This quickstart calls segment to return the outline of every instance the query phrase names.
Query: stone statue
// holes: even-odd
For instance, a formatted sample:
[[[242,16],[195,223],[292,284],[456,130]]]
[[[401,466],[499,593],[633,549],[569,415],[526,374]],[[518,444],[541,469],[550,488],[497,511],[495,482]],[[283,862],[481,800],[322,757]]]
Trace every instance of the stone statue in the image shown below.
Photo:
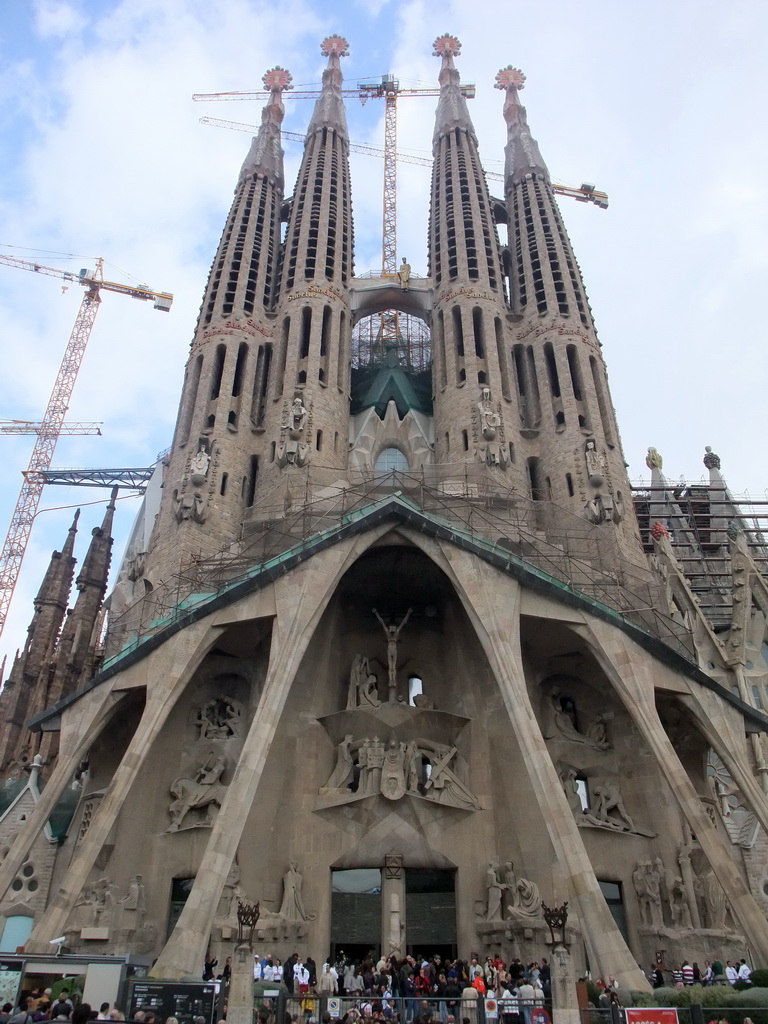
[[[307,921],[309,917],[304,908],[301,891],[303,882],[302,876],[298,869],[297,861],[291,861],[287,872],[283,877],[283,897],[279,914],[285,921]]]
[[[502,897],[504,886],[499,879],[498,874],[498,862],[492,860],[488,865],[486,872],[487,901],[486,910],[484,917],[485,921],[502,921]]]
[[[504,886],[503,899],[504,909],[506,912],[504,916],[510,917],[510,911],[518,902],[517,878],[515,872],[513,862],[510,860],[504,863],[504,871],[503,880]]]
[[[712,469],[714,468],[719,470],[721,467],[721,461],[719,456],[712,452],[711,446],[705,446],[705,454],[703,458],[703,463],[707,469]]]
[[[723,930],[728,909],[727,899],[723,890],[713,871],[711,869],[702,879],[707,911],[708,924],[710,928]]]
[[[398,892],[392,891],[390,895],[389,928],[389,956],[395,955],[399,956],[401,952],[402,935],[405,927],[402,921],[400,910],[400,898]]]
[[[541,907],[541,900],[538,886],[530,880],[521,877],[517,883],[517,898],[513,906],[509,908],[507,916],[511,920],[516,920],[529,924],[540,917]]]
[[[187,473],[183,479],[180,486],[174,493],[175,514],[177,521],[191,520],[202,524],[207,516],[207,500],[203,492],[211,461],[211,457],[207,440],[200,439],[198,451],[190,457]]]
[[[661,927],[663,923],[663,915],[661,903],[660,888],[661,876],[652,861],[649,860],[645,862],[645,874],[646,890],[648,894],[650,917],[652,925],[656,927]]]
[[[479,805],[475,796],[450,767],[457,754],[457,748],[438,745],[433,745],[433,750],[428,748],[423,751],[429,759],[431,767],[429,777],[424,784],[424,794],[439,803],[469,810],[479,810]]]
[[[409,291],[409,282],[411,274],[411,265],[407,262],[406,257],[402,257],[402,261],[397,272],[401,289],[405,291]]]
[[[422,754],[417,742],[414,740],[407,742],[405,758],[405,765],[407,777],[407,789],[411,792],[418,792],[419,788],[422,783]]]
[[[241,735],[241,727],[243,708],[241,704],[228,697],[216,697],[209,701],[197,712],[197,723],[200,727],[199,740],[219,740]]]
[[[381,791],[382,774],[385,756],[385,748],[383,742],[375,735],[369,747],[368,752],[369,790],[373,795]]]
[[[398,626],[386,625],[376,608],[371,609],[384,630],[387,643],[388,680],[389,702],[397,700],[397,682],[396,678],[397,666],[397,644],[399,636],[412,613],[412,609],[410,607]]]
[[[309,432],[308,425],[309,413],[303,402],[300,394],[296,394],[290,408],[287,413],[287,419],[281,429],[281,439],[276,455],[276,460],[281,467],[290,464],[302,467],[309,463],[310,447],[307,439]]]
[[[632,874],[632,879],[640,910],[640,916],[642,924],[650,926],[652,923],[652,918],[650,906],[650,897],[647,888],[646,879],[645,862],[638,862]]]
[[[483,438],[487,441],[492,441],[496,440],[498,428],[501,426],[501,418],[499,412],[493,407],[491,397],[491,389],[484,386],[481,390],[481,396],[480,400],[477,404],[477,408],[479,416],[480,428]]]
[[[585,443],[585,447],[584,454],[589,482],[594,487],[600,487],[603,482],[603,470],[602,461],[595,442],[594,438],[588,438]]]
[[[656,448],[652,446],[648,448],[645,462],[647,467],[652,470],[655,468],[661,470],[663,466],[663,460],[661,455]]]
[[[610,745],[607,739],[607,732],[604,715],[598,714],[588,728],[586,734],[588,739],[597,747],[601,749],[609,749]]]
[[[137,874],[131,878],[129,883],[128,892],[120,901],[120,906],[126,910],[135,910],[140,913],[144,912],[146,908],[142,875]]]
[[[672,893],[672,918],[674,927],[689,929],[693,928],[688,896],[685,884],[680,876],[676,876],[674,882]]]
[[[169,807],[171,822],[167,831],[178,831],[186,815],[193,809],[206,808],[207,813],[203,824],[212,824],[216,811],[221,805],[227,788],[219,780],[226,768],[226,759],[220,754],[211,764],[212,752],[208,760],[199,770],[194,778],[180,777],[174,780],[170,788],[174,798]]]
[[[545,720],[544,734],[548,739],[560,734],[575,743],[587,745],[596,749],[606,749],[607,741],[597,742],[579,731],[568,713],[563,708],[563,695],[558,687],[553,687],[544,701],[543,709]]]
[[[333,771],[324,788],[326,790],[336,790],[344,788],[352,781],[354,774],[354,769],[352,753],[350,749],[353,737],[348,733],[339,744],[337,750],[337,760]]]
[[[204,442],[200,442],[199,449],[190,459],[190,479],[193,484],[197,486],[203,483],[208,473],[211,457],[207,450]]]
[[[624,831],[634,831],[635,825],[625,809],[618,784],[610,780],[606,780],[600,784],[594,786],[595,803],[586,816],[592,823]]]
[[[393,736],[386,748],[382,771],[381,792],[384,797],[391,800],[399,800],[406,794],[405,764],[406,744],[398,742]]]
[[[570,808],[575,818],[578,819],[582,816],[584,810],[578,784],[577,772],[572,768],[565,770],[560,769],[559,776]]]

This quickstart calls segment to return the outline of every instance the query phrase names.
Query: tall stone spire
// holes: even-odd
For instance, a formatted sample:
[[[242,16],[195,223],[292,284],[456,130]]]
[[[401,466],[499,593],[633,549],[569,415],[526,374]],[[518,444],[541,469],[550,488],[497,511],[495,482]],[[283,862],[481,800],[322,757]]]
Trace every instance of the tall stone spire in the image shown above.
[[[107,588],[113,542],[112,527],[118,488],[114,487],[101,526],[93,528],[90,545],[75,583],[78,593],[75,605],[66,618],[57,647],[55,665],[52,675],[42,674],[38,681],[36,704],[41,708],[50,707],[79,687],[86,668],[92,661],[93,647],[97,639],[93,634]],[[46,762],[58,751],[58,733],[43,733],[36,737],[40,742],[37,750]]]
[[[441,67],[438,78],[440,86],[440,95],[437,106],[433,139],[433,154],[441,136],[457,128],[469,131],[474,135],[474,129],[469,113],[465,97],[462,92],[459,73],[454,64],[454,57],[461,53],[461,42],[454,36],[446,34],[434,40],[433,55],[441,58]]]
[[[603,359],[579,269],[556,202],[545,163],[532,136],[519,97],[526,75],[509,64],[496,75],[496,87],[505,92],[504,115],[507,125],[505,193],[509,243],[505,258],[510,304],[516,323],[510,356],[520,414],[520,449],[524,459],[527,490],[533,500],[548,500],[608,531],[616,526],[618,542],[627,558],[640,559],[641,545]]]
[[[509,472],[511,450],[507,433],[515,428],[517,417],[508,368],[507,315],[500,250],[493,209],[473,129],[453,59],[462,50],[458,38],[446,34],[434,41],[434,55],[441,57],[440,90],[435,123],[429,233],[429,266],[434,285],[433,340],[435,440],[436,461],[464,472],[467,463],[478,463],[498,476],[501,489],[515,486]]]
[[[33,753],[27,749],[29,735],[24,727],[25,720],[44,706],[36,703],[36,687],[41,675],[47,677],[55,655],[56,645],[67,608],[76,562],[73,554],[80,509],[75,514],[62,550],[53,552],[47,571],[34,601],[34,612],[24,649],[16,658],[0,697],[0,771],[5,772],[14,764],[18,767],[29,762]]]
[[[335,35],[328,37],[322,42],[321,53],[328,57],[328,64],[323,73],[321,93],[316,102],[308,130],[308,135],[322,128],[332,128],[348,141],[348,133],[345,109],[342,92],[343,77],[340,64],[340,57],[349,55],[348,42],[342,36]]]
[[[346,468],[348,447],[351,323],[349,292],[353,271],[353,231],[349,165],[349,145],[342,90],[341,57],[349,54],[347,40],[337,34],[324,39],[320,50],[328,59],[321,92],[313,112],[291,205],[282,253],[273,378],[266,407],[265,437],[271,444],[269,458],[261,463],[259,486],[253,502],[253,517],[280,515],[291,491],[290,483],[306,490],[306,475],[319,482],[326,472],[330,483]],[[295,480],[299,470],[305,470],[300,481]]]
[[[292,88],[290,72],[276,65],[265,73],[262,80],[271,93],[262,115],[262,123],[240,170],[232,206],[213,262],[186,370],[175,434],[165,478],[161,508],[150,543],[146,569],[161,579],[174,572],[185,558],[212,554],[239,538],[243,519],[254,498],[257,475],[265,457],[264,424],[272,362],[274,320],[272,313],[277,298],[284,177],[280,130],[284,114],[282,93]]]
[[[262,123],[257,134],[253,139],[249,153],[243,163],[238,181],[238,187],[248,179],[261,175],[282,187],[284,179],[283,162],[283,152],[281,144],[281,126],[286,112],[282,99],[282,92],[293,88],[291,74],[284,68],[277,66],[265,73],[262,80],[266,88],[270,89],[270,97],[262,112]]]
[[[520,102],[519,91],[523,89],[526,76],[517,68],[509,65],[497,73],[495,87],[505,91],[504,116],[507,126],[507,142],[505,148],[505,177],[508,187],[522,176],[531,172],[543,175],[549,182],[549,173],[540,152],[538,144],[531,134],[527,121],[526,109]]]

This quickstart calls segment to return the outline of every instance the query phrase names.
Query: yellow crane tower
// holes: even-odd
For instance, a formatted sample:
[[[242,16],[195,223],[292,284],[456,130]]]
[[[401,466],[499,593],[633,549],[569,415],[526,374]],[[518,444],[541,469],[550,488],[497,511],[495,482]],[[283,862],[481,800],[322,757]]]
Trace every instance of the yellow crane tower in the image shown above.
[[[75,320],[42,421],[35,423],[4,421],[0,433],[36,433],[36,440],[0,556],[0,636],[3,630],[44,485],[44,472],[49,470],[59,436],[63,433],[99,433],[98,424],[64,424],[64,419],[101,300],[101,290],[115,292],[143,300],[154,300],[154,309],[169,311],[173,300],[172,294],[153,290],[143,285],[135,286],[105,280],[103,276],[103,260],[99,258],[93,275],[83,268],[78,275],[6,254],[0,254],[0,263],[44,275],[79,284],[86,289]]]

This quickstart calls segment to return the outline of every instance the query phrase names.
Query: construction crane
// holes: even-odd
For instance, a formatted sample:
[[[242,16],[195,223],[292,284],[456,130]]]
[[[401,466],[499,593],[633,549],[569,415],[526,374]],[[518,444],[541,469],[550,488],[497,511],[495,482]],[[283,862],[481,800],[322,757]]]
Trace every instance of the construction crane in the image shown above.
[[[44,425],[41,421],[11,420],[0,419],[0,433],[21,435],[34,434],[39,434]],[[59,431],[59,435],[101,435],[102,422],[63,422]]]
[[[169,311],[174,297],[169,293],[156,291],[144,285],[129,285],[105,280],[103,276],[103,260],[99,258],[93,275],[84,268],[77,274],[46,266],[6,254],[0,254],[0,263],[78,284],[86,289],[65,350],[43,419],[39,424],[26,423],[24,430],[4,429],[4,433],[36,433],[36,440],[0,557],[0,635],[3,629],[44,486],[44,473],[49,470],[58,438],[63,433],[79,432],[67,428],[64,419],[101,300],[100,291],[115,292],[145,301],[152,299],[156,310]],[[81,432],[99,432],[97,423],[80,426],[97,428]]]
[[[579,187],[556,183],[552,183],[552,189],[556,194],[573,198],[577,201],[592,203],[600,208],[608,208],[608,195],[604,192],[597,190],[594,185],[584,183]],[[246,123],[204,116],[199,119],[200,124],[246,132],[253,134],[258,130],[257,126]],[[383,159],[386,151],[381,147],[365,144],[350,142],[350,151]],[[432,159],[397,151],[395,158],[398,162],[432,167]],[[306,136],[298,133],[282,131],[283,139],[304,143]],[[486,171],[486,179],[503,183],[505,175],[495,172]]]

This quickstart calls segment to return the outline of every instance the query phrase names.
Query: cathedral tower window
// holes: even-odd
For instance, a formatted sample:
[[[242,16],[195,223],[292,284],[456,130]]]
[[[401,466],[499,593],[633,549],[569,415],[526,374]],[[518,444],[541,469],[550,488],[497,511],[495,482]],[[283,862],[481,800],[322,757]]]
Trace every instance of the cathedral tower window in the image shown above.
[[[218,398],[220,393],[226,354],[226,346],[222,344],[217,346],[214,359],[214,363],[210,397],[212,400]]]
[[[248,350],[248,345],[244,342],[239,345],[231,393],[233,397],[238,397],[241,392],[243,379],[247,362]]]
[[[185,445],[189,438],[203,364],[203,355],[199,354],[192,365],[185,391],[185,405],[179,435],[179,445]]]
[[[530,496],[533,501],[538,501],[543,500],[544,496],[541,485],[539,458],[535,457],[531,457],[527,459],[527,470]]]
[[[257,456],[251,456],[250,461],[248,480],[246,491],[246,507],[252,507],[254,502],[257,481],[259,468],[259,460]]]
[[[590,364],[604,435],[607,443],[612,446],[615,444],[614,433],[612,427],[612,418],[608,401],[603,385],[603,375],[596,358],[590,355]]]

